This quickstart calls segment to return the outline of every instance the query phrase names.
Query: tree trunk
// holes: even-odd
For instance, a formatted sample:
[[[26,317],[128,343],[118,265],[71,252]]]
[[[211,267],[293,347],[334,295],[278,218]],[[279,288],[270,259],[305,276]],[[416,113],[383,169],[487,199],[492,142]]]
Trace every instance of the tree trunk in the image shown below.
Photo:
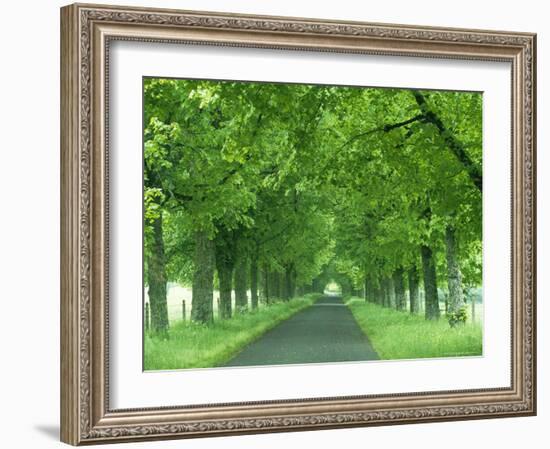
[[[277,299],[281,299],[283,295],[282,294],[283,287],[282,284],[282,276],[280,272],[274,272],[275,286],[275,294]]]
[[[297,285],[296,287],[297,281],[297,272],[295,268],[294,263],[293,266],[291,276],[291,287],[290,291],[291,295],[291,299],[295,297],[296,295]]]
[[[395,297],[395,304],[397,310],[405,310],[406,306],[406,301],[404,283],[404,271],[403,267],[398,267],[393,274],[393,278]]]
[[[410,313],[419,313],[419,282],[418,271],[416,266],[412,266],[408,271],[409,294],[410,300]]]
[[[439,319],[440,315],[437,286],[435,262],[431,248],[425,245],[421,245],[421,251],[423,274],[425,297],[425,317],[432,320]]]
[[[277,297],[277,288],[278,290],[277,281],[277,276],[275,271],[269,271],[268,277],[269,281],[269,292],[270,300],[276,299]]]
[[[219,310],[219,317],[222,319],[230,318],[232,314],[232,287],[233,269],[233,265],[221,262],[218,262],[220,258],[216,252],[216,263],[218,275],[220,295]]]
[[[313,280],[313,291],[316,293],[324,293],[324,286],[320,277],[318,277]]]
[[[382,284],[383,286],[383,306],[386,307],[391,307],[390,290],[389,278],[385,277]]]
[[[269,294],[270,301],[273,302],[274,299],[276,299],[277,289],[275,272],[270,269],[268,272],[268,276]]]
[[[445,235],[447,268],[448,287],[449,291],[448,300],[448,313],[452,314],[457,312],[465,305],[462,287],[462,277],[458,261],[458,252],[455,229],[447,225]]]
[[[232,313],[232,291],[234,260],[234,249],[233,234],[220,231],[216,239],[215,246],[215,250],[216,268],[218,273],[220,297],[218,314],[221,319],[227,319],[231,317]]]
[[[148,259],[148,292],[150,307],[150,322],[151,330],[156,333],[166,333],[168,329],[169,325],[167,307],[166,283],[167,283],[163,237],[162,216],[153,221],[153,245],[151,253]]]
[[[247,259],[245,255],[240,255],[237,259],[235,266],[234,274],[235,296],[235,309],[239,312],[245,311],[248,307],[247,284]]]
[[[258,258],[256,254],[252,258],[250,268],[250,275],[251,297],[251,309],[258,309]]]
[[[377,284],[374,290],[374,294],[373,301],[377,304],[382,305],[383,301],[383,291],[381,287],[381,282],[379,278],[376,280]]]
[[[191,320],[202,323],[209,323],[213,321],[213,283],[215,251],[214,242],[210,239],[205,231],[197,231],[195,234],[194,269],[192,285],[192,307]]]
[[[377,286],[376,293],[377,291],[376,300],[377,304],[381,305],[382,307],[384,304],[384,292],[383,279],[379,277],[378,276],[377,282]]]
[[[388,288],[388,307],[392,308],[396,308],[396,302],[395,287],[394,282],[392,277],[387,278]]]
[[[269,304],[270,300],[270,295],[269,276],[269,272],[267,266],[264,266],[262,279],[263,291],[263,298],[266,304]]]
[[[283,298],[286,302],[287,301],[292,297],[292,264],[289,265],[285,267],[284,284],[284,291]]]
[[[364,297],[365,301],[372,301],[371,294],[370,296],[371,290],[370,292],[371,286],[371,282],[369,282],[369,280],[367,276],[365,276],[364,283]]]
[[[269,271],[264,265],[264,267],[261,271],[262,296],[261,301],[262,301],[267,304],[269,303],[271,298],[271,294],[269,280]]]

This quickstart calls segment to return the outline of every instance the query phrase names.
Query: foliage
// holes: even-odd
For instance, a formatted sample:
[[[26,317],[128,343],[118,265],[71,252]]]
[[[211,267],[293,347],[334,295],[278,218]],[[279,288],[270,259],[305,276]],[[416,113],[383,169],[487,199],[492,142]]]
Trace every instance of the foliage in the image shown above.
[[[481,285],[482,251],[481,237],[482,217],[481,185],[482,169],[482,97],[480,93],[247,82],[145,78],[144,83],[144,225],[146,265],[154,249],[152,227],[162,217],[163,256],[157,260],[164,260],[167,280],[189,285],[200,268],[195,260],[195,234],[204,232],[216,245],[217,257],[226,259],[230,271],[238,260],[250,271],[284,275],[286,285],[308,291],[315,284],[337,282],[346,290],[363,288],[368,283],[378,291],[393,274],[414,268],[421,273],[421,247],[430,247],[438,285],[448,281],[448,260],[456,260],[463,285],[471,289]],[[445,232],[452,228],[457,248],[446,246]]]

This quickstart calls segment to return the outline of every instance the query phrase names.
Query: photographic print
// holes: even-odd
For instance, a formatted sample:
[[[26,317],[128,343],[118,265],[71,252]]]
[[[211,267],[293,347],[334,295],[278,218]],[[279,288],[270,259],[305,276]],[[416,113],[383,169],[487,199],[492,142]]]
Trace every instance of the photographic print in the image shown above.
[[[143,193],[144,289],[143,308],[144,370],[152,370],[370,361],[481,356],[483,320],[482,269],[482,93],[471,92],[326,85],[144,77],[143,82]]]
[[[159,9],[75,4],[61,8],[61,334],[61,440],[74,445],[495,418],[536,415],[536,37],[533,33]]]

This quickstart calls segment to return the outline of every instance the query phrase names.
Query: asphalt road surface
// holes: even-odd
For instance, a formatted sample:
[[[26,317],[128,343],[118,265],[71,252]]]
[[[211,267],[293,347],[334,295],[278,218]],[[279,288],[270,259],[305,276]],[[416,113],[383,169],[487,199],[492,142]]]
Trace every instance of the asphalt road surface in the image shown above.
[[[351,312],[343,302],[341,297],[325,296],[311,306],[299,312],[290,318],[277,325],[257,340],[247,346],[224,366],[244,366],[290,364],[377,360],[378,356],[372,347],[369,341],[357,324]]]

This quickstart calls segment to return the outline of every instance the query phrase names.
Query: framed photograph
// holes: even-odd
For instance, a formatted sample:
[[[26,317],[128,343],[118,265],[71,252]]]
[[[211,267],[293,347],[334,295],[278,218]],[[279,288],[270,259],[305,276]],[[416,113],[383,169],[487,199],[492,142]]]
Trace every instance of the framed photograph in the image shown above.
[[[536,320],[535,137],[536,35],[527,33],[475,30],[77,4],[61,8],[61,323],[61,440],[74,445],[114,442],[534,415],[536,411]]]

